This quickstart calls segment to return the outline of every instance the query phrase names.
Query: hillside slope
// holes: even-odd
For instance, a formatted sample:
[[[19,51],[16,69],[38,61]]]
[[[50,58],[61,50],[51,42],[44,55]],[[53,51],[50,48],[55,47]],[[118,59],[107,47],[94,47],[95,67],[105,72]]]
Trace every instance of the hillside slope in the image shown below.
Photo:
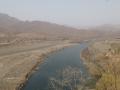
[[[40,40],[65,40],[80,41],[87,38],[91,38],[97,36],[97,32],[93,31],[93,32],[85,30],[81,30],[66,26],[62,25],[55,24],[53,23],[38,21],[22,21],[8,15],[4,14],[0,14],[0,42],[5,42],[10,41],[14,39],[14,40],[18,39],[17,40],[21,38],[25,40],[31,39]],[[3,38],[6,38],[9,37],[7,41],[4,41]]]

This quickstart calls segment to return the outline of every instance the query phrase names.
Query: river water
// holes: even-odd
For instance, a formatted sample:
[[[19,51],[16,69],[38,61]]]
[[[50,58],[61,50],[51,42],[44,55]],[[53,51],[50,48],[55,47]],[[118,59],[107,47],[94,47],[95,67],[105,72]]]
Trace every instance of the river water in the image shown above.
[[[81,72],[82,72],[84,77],[88,77],[89,74],[88,73],[84,65],[83,64],[82,60],[80,58],[80,53],[83,49],[87,47],[87,44],[83,43],[81,44],[76,45],[69,47],[68,47],[64,49],[54,53],[48,55],[48,58],[45,58],[45,59],[44,63],[38,66],[38,70],[32,75],[31,76],[24,87],[23,88],[22,90],[49,90],[48,88],[49,78],[54,77],[56,74],[56,72],[69,66],[77,68],[79,68]]]

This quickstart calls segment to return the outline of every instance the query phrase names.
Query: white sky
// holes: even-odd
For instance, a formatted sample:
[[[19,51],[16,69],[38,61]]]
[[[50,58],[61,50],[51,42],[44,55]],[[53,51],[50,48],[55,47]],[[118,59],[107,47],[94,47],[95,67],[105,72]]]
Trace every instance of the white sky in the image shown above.
[[[23,20],[38,20],[51,22],[59,24],[63,24],[76,27],[91,26],[105,24],[120,24],[120,0],[0,0],[0,11],[1,13],[5,13]]]

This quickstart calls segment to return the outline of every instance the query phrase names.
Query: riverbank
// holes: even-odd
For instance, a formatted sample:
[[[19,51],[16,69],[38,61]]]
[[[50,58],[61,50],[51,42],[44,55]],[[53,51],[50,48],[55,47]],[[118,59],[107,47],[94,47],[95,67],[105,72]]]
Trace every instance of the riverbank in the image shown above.
[[[30,51],[30,50],[23,52],[16,53],[8,55],[1,56],[0,59],[0,75],[1,73],[0,78],[0,90],[13,90],[20,89],[26,81],[33,71],[34,71],[38,64],[40,64],[45,60],[42,60],[46,57],[45,56],[51,53],[59,50],[69,46],[74,45],[74,44],[63,42],[65,43],[59,43],[54,45],[54,44],[49,46],[40,48],[34,49]]]
[[[105,89],[112,90],[118,90],[120,89],[119,84],[120,86],[120,76],[119,72],[120,72],[119,66],[120,62],[120,41],[118,40],[104,40],[102,41],[97,41],[93,43],[85,49],[83,51],[80,55],[84,63],[87,67],[92,76],[96,79],[96,83],[95,86],[96,90],[107,90]]]
[[[76,87],[76,89],[81,90],[79,89],[89,90],[93,90],[89,86],[89,83],[91,83],[90,79],[92,79],[87,71],[85,66],[84,66],[82,61],[80,57],[80,53],[85,47],[86,49],[86,44],[84,43],[80,43],[82,44],[75,45],[68,48],[63,49],[65,50],[59,50],[61,51],[51,54],[50,54],[48,58],[45,58],[46,62],[42,63],[43,64],[38,65],[37,71],[31,76],[25,85],[21,90],[54,90],[54,86],[55,87],[56,87],[55,89],[60,89],[60,87],[65,89],[64,87],[68,88],[72,87],[72,88]],[[74,80],[76,77],[76,81],[79,81],[77,82],[73,82],[73,78]],[[59,88],[56,86],[60,86]],[[57,82],[61,81],[60,82],[60,83]],[[59,78],[62,77],[64,78]],[[67,82],[68,84],[65,83]],[[55,83],[54,81],[55,79]],[[62,84],[62,86],[60,85]],[[88,89],[89,87],[90,89]],[[61,82],[62,80],[62,83]],[[70,85],[72,86],[69,86]]]
[[[91,54],[88,49],[89,48],[85,48],[80,54],[80,56],[83,61],[83,63],[86,67],[89,72],[93,78],[97,77],[99,75],[99,71],[97,66],[94,62],[94,60],[92,60],[93,58],[91,55]]]
[[[35,73],[34,72],[37,70],[37,66],[41,64],[43,64],[41,63],[45,61],[44,60],[47,56],[47,55],[52,53],[55,52],[59,51],[59,50],[63,49],[72,45],[76,45],[74,44],[66,44],[62,45],[57,45],[49,48],[44,51],[45,52],[41,54],[40,58],[37,58],[41,60],[39,63],[39,61],[33,66],[32,67],[32,68],[27,74],[25,77],[24,81],[22,82],[21,83],[16,89],[17,90],[22,90],[22,89],[31,75]]]

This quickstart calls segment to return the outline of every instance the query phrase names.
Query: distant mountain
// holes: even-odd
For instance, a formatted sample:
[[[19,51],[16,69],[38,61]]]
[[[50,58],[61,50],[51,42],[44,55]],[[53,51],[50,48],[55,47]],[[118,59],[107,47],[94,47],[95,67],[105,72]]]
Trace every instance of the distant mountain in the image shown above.
[[[101,37],[116,38],[120,38],[120,25],[119,25],[106,24],[92,28],[90,28],[91,30],[96,31],[98,32],[100,36],[98,37],[102,36]]]
[[[80,40],[84,38],[85,39],[89,37],[91,37],[91,38],[95,36],[96,34],[97,36],[96,32],[93,32],[85,30],[81,30],[74,28],[62,25],[60,25],[53,23],[46,22],[40,21],[22,21],[10,16],[6,14],[1,14],[0,12],[0,32],[7,32],[7,34],[17,37],[28,38],[32,37],[32,39],[34,35],[35,38],[41,38],[45,37],[44,38],[52,40],[57,39],[69,39]]]
[[[22,21],[10,16],[6,14],[1,14],[0,12],[0,26],[1,28],[5,28],[12,31],[52,31],[50,30],[55,31],[61,32],[62,30],[66,30],[64,31],[69,30],[77,30],[77,29],[70,27],[68,27],[60,25],[47,22],[35,21]]]
[[[12,39],[21,38],[34,39],[38,39],[55,40],[66,40],[79,41],[87,39],[105,37],[110,37],[115,36],[119,37],[120,33],[120,26],[118,25],[114,26],[116,25],[105,25],[93,28],[90,29],[92,30],[88,30],[78,29],[62,25],[60,25],[53,23],[46,22],[40,21],[22,21],[16,18],[9,16],[10,15],[0,13],[0,35],[8,38],[9,38],[11,35]]]
[[[120,31],[120,25],[115,25],[109,24],[105,24],[100,26],[98,26],[91,29],[102,31]]]
[[[19,20],[13,17],[8,16],[10,15],[0,13],[0,27],[8,27],[15,24],[21,22]]]

